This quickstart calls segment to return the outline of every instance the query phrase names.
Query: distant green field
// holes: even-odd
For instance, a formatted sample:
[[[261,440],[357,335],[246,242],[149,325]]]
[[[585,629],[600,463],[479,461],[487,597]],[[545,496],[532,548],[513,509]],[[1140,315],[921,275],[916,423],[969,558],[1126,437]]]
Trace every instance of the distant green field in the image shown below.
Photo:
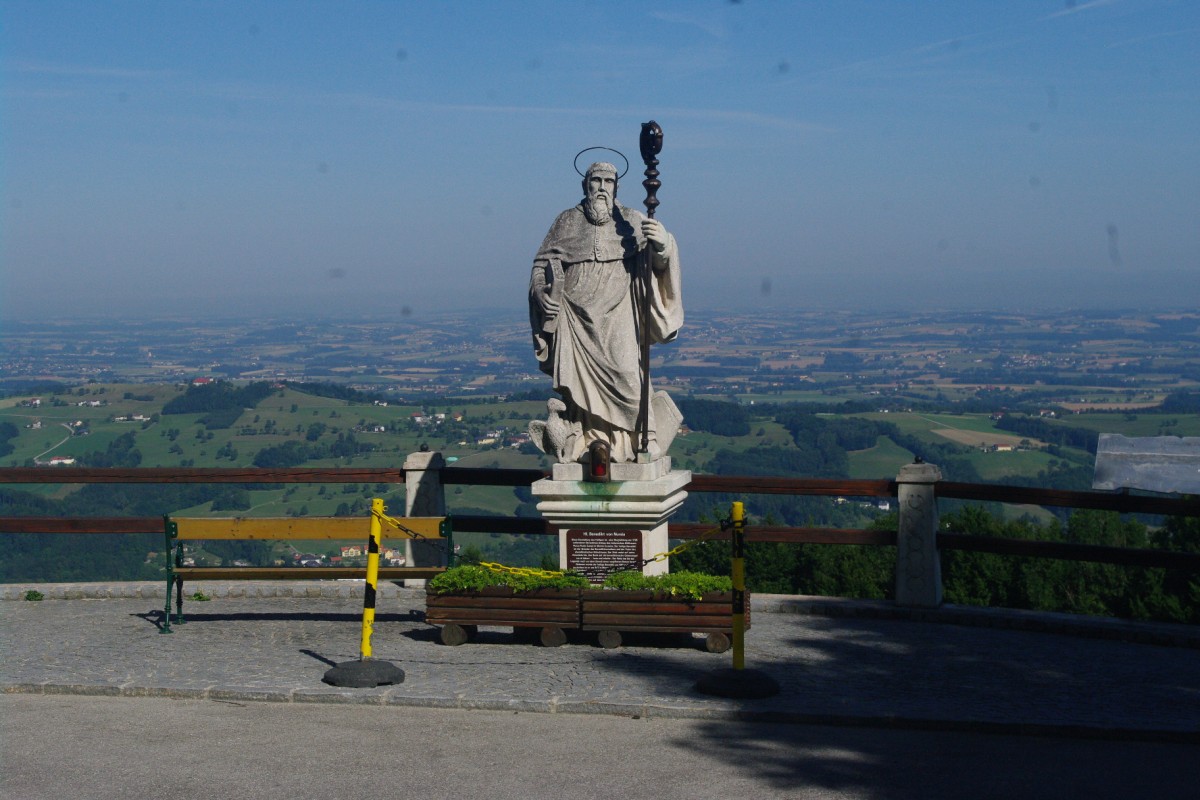
[[[903,434],[916,436],[926,441],[942,444],[948,442],[945,438],[932,432],[938,428],[949,427],[944,423],[939,421],[940,415],[928,414],[924,415],[902,412],[892,413],[872,413],[853,415],[864,418],[892,424]],[[943,415],[950,418],[952,415]]]
[[[889,437],[883,436],[877,438],[875,447],[863,450],[849,452],[850,470],[850,477],[856,479],[873,479],[894,478],[902,467],[913,462],[913,455],[910,451],[895,444]]]
[[[960,415],[944,414],[925,414],[921,416],[945,427],[984,433],[1004,432],[999,430],[989,415],[981,414],[964,414]]]
[[[955,443],[966,447],[1009,442],[1016,444],[1015,439],[1022,438],[1018,434],[998,428],[988,415],[978,414],[951,414],[894,412],[862,414],[856,416],[893,424],[903,434],[915,436],[924,441],[939,444]],[[955,438],[953,431],[959,431],[979,436],[966,435]]]
[[[479,450],[463,455],[455,465],[463,467],[482,467],[524,469],[549,468],[548,464],[544,464],[542,455],[529,455],[523,454],[512,448],[495,448],[497,449]]]
[[[544,418],[546,414],[546,400],[524,401],[480,404],[463,406],[455,405],[452,400],[446,403],[445,411],[458,410],[466,411],[468,418],[493,415],[503,418],[519,418],[530,415],[534,418]]]
[[[472,508],[483,509],[501,515],[512,516],[515,512],[518,502],[511,487],[481,486],[455,486],[446,490],[446,499],[449,511],[453,512],[457,509]]]
[[[777,393],[749,393],[736,395],[737,400],[743,404],[776,403],[826,403],[845,400],[850,398],[844,397],[833,398],[828,393],[818,390],[790,390]],[[730,395],[703,395],[697,394],[696,397],[719,400],[728,400]],[[857,398],[866,396],[854,391],[853,396]]]
[[[1141,414],[1130,412],[1126,414],[1120,413],[1093,413],[1069,414],[1055,420],[1054,423],[1070,427],[1084,427],[1103,433],[1112,433],[1135,437],[1170,436],[1200,436],[1200,415],[1175,415]]]
[[[751,436],[757,440],[756,444],[773,447],[787,447],[793,443],[793,438],[784,426],[774,421],[762,419],[751,419]]]
[[[719,450],[738,447],[739,438],[718,436],[703,431],[693,431],[684,436],[677,437],[671,447],[670,452],[675,466],[696,471],[704,471],[704,465],[714,457]],[[742,440],[741,448],[754,446],[755,442]],[[752,431],[756,430],[752,425]]]
[[[1022,451],[994,452],[973,452],[968,458],[985,481],[1002,483],[1004,478],[1013,476],[1034,475],[1049,468],[1049,461],[1057,459],[1044,451],[1036,450],[1026,450]]]

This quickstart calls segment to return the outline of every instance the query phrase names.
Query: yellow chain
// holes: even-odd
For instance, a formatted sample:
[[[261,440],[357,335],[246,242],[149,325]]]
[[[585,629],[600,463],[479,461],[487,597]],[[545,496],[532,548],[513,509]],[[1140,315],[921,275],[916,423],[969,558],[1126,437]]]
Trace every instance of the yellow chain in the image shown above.
[[[551,571],[534,568],[529,568],[511,567],[492,562],[478,562],[480,566],[495,572],[501,572],[531,577],[538,577],[547,578],[560,577],[566,573],[563,571]]]
[[[644,562],[646,564],[662,561],[673,555],[677,555],[698,544],[708,539],[715,534],[722,531],[722,527],[717,527],[704,532],[699,536],[692,540],[683,542],[679,545],[669,550],[654,556]]]
[[[427,537],[406,527],[398,520],[383,513],[372,510],[372,514],[378,517],[380,520],[389,524],[408,536],[413,539],[427,539]]]

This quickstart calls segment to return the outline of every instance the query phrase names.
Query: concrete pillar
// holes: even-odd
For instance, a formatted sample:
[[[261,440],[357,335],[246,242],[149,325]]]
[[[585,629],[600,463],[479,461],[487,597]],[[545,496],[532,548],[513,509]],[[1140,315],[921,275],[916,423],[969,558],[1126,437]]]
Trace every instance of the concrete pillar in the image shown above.
[[[406,488],[405,516],[440,517],[446,515],[446,501],[440,471],[447,464],[439,452],[419,452],[408,455],[404,464]],[[447,562],[445,550],[441,546],[424,543],[406,538],[406,563],[410,566],[445,566]],[[422,579],[407,579],[404,585],[408,587],[422,587],[426,582]]]
[[[942,588],[939,551],[935,542],[939,524],[936,500],[935,485],[942,477],[939,469],[934,464],[916,463],[902,467],[897,478],[899,515],[895,593],[895,603],[901,606],[934,608],[942,603]]]

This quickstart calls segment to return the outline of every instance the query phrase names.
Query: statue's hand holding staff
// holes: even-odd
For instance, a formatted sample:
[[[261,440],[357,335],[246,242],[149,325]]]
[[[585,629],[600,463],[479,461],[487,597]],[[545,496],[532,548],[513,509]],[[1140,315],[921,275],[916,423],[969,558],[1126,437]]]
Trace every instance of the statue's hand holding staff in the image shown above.
[[[664,226],[656,219],[650,218],[646,218],[641,221],[642,232],[645,237],[652,245],[657,253],[663,253],[666,249],[668,245],[668,234]]]

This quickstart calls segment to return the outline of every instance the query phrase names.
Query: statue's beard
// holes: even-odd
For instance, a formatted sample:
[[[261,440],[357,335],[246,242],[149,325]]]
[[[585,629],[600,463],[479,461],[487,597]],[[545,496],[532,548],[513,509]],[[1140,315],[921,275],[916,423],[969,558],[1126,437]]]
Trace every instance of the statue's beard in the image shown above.
[[[589,221],[594,224],[604,224],[611,220],[611,207],[609,198],[602,195],[586,198],[583,204],[585,215]]]

